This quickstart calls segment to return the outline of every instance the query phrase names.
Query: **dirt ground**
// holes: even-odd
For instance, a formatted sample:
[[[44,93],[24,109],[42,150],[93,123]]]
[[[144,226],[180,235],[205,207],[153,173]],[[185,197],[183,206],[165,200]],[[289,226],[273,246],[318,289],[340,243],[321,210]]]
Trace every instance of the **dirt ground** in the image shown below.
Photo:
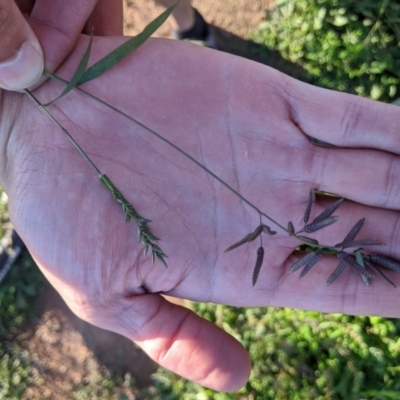
[[[104,371],[131,373],[140,388],[151,384],[151,376],[158,368],[149,358],[128,340],[116,334],[99,329],[80,320],[70,312],[54,289],[47,285],[43,290],[39,304],[38,317],[24,336],[23,341],[32,358],[35,383],[25,394],[24,399],[47,399],[63,400],[72,398],[71,391],[79,385],[88,385],[98,381]],[[255,44],[246,40],[250,30],[263,20],[266,10],[271,4],[272,0],[194,0],[193,4],[214,28],[218,46],[221,50],[260,61]],[[125,17],[124,26],[126,35],[133,35],[141,31],[145,25],[158,15],[162,10],[151,1],[145,0],[125,0]],[[168,37],[170,31],[167,25],[159,29],[158,36]],[[140,398],[134,392],[125,398]]]

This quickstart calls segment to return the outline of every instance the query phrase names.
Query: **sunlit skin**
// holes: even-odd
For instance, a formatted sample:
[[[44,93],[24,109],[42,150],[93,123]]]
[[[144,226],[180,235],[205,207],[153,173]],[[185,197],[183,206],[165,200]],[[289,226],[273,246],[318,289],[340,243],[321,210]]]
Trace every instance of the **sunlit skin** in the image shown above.
[[[199,168],[142,129],[76,90],[48,108],[75,138],[103,173],[107,174],[143,217],[151,219],[150,226],[168,257],[168,269],[144,256],[134,223],[125,224],[123,211],[60,130],[25,95],[3,91],[1,95],[0,124],[0,181],[9,196],[10,217],[43,272],[75,313],[86,321],[121,334],[133,340],[161,365],[185,377],[217,390],[236,390],[247,381],[250,370],[249,358],[243,346],[222,330],[182,307],[168,302],[159,293],[199,301],[241,306],[281,306],[320,311],[364,315],[400,316],[399,291],[377,277],[368,288],[355,271],[347,270],[328,288],[325,282],[340,260],[326,256],[303,280],[287,271],[299,256],[291,254],[297,242],[280,229],[268,223],[278,234],[263,237],[265,256],[256,286],[252,287],[252,275],[257,255],[258,239],[224,254],[226,248],[254,230],[259,223],[259,215]],[[99,78],[84,85],[85,89],[131,115],[177,144],[223,179],[263,211],[285,226],[290,219],[300,229],[310,187],[335,193],[347,199],[336,213],[340,218],[339,222],[314,234],[321,243],[334,244],[340,241],[361,217],[367,218],[359,237],[373,236],[389,245],[378,251],[394,258],[400,258],[398,212],[400,134],[400,109],[357,97],[321,89],[299,82],[265,66],[230,55],[171,40],[152,39],[136,52]],[[65,79],[70,78],[87,46],[88,38],[83,36],[57,73]],[[123,42],[124,38],[101,38],[95,37],[90,63],[94,62]],[[55,98],[63,88],[59,83],[48,81],[33,92],[42,103]],[[313,146],[304,133],[341,147],[332,149]],[[318,200],[313,206],[312,218],[331,201]],[[400,276],[389,271],[387,275],[399,286]]]

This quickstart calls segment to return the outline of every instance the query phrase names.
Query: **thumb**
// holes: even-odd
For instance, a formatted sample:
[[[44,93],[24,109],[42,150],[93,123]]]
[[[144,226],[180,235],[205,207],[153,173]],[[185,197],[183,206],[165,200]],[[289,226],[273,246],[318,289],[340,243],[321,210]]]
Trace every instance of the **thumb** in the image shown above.
[[[20,12],[17,6],[13,0],[0,0],[0,35],[1,39],[0,46],[0,87],[9,90],[21,90],[34,84],[41,77],[43,70],[43,54],[39,43],[34,33]]]
[[[215,390],[224,391],[235,391],[242,387],[248,380],[251,366],[247,352],[239,342],[227,333],[210,322],[201,318],[188,309],[169,302],[158,294],[146,294],[120,299],[113,310],[118,310],[111,319],[103,320],[99,319],[100,313],[95,313],[96,317],[89,322],[94,324],[119,333],[129,338],[142,348],[150,357],[162,366],[188,379]]]

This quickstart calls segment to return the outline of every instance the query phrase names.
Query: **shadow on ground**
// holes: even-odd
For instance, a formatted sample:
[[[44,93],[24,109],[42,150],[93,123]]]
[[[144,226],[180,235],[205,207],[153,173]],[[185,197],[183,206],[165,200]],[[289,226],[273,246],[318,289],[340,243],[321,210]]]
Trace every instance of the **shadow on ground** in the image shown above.
[[[272,50],[265,46],[256,43],[250,40],[246,40],[227,31],[217,27],[213,27],[218,47],[222,51],[235,55],[267,65],[299,80],[305,80],[308,74],[302,67],[283,58],[278,51]]]

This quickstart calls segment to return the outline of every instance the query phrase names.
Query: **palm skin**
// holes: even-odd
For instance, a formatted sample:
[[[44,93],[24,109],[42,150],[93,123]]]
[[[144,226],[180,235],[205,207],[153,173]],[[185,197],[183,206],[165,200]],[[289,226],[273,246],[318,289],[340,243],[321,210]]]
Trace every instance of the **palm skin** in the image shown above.
[[[143,129],[75,90],[48,108],[74,137],[103,173],[107,174],[143,217],[151,219],[150,228],[161,238],[160,245],[167,255],[168,269],[143,254],[143,246],[137,242],[137,229],[133,222],[125,224],[122,209],[98,181],[96,174],[77,152],[59,129],[25,95],[3,91],[0,123],[3,157],[1,161],[1,182],[8,194],[11,219],[43,272],[75,313],[86,321],[124,335],[133,340],[160,364],[187,378],[217,390],[235,390],[246,382],[250,368],[248,355],[240,344],[220,329],[184,308],[169,303],[159,293],[199,301],[221,303],[236,306],[284,306],[323,311],[399,317],[398,291],[377,278],[369,288],[351,271],[346,271],[332,286],[326,287],[326,279],[338,263],[335,258],[326,257],[302,280],[286,271],[297,258],[292,252],[297,243],[282,230],[272,237],[264,236],[265,261],[255,288],[250,284],[259,240],[224,254],[224,249],[254,229],[259,222],[258,214],[202,170]],[[398,160],[400,112],[396,107],[320,89],[298,82],[264,66],[236,57],[183,43],[154,39],[98,79],[85,85],[85,89],[130,115],[169,139],[209,168],[258,207],[284,226],[291,219],[299,229],[310,187],[336,193],[349,199],[339,210],[340,222],[315,234],[320,241],[331,245],[340,241],[359,218],[367,217],[362,237],[373,236],[389,244],[379,252],[399,258],[397,199],[400,187],[395,179],[400,169]],[[70,78],[87,44],[87,38],[83,36],[74,51],[57,73],[66,79]],[[115,37],[94,39],[91,62],[96,61],[126,39]],[[48,81],[33,93],[44,103],[56,97],[63,88],[59,83]],[[307,140],[305,133],[342,147],[331,149],[314,146]],[[314,213],[322,209],[325,200],[314,203]],[[399,285],[399,278],[388,272],[388,276]]]

